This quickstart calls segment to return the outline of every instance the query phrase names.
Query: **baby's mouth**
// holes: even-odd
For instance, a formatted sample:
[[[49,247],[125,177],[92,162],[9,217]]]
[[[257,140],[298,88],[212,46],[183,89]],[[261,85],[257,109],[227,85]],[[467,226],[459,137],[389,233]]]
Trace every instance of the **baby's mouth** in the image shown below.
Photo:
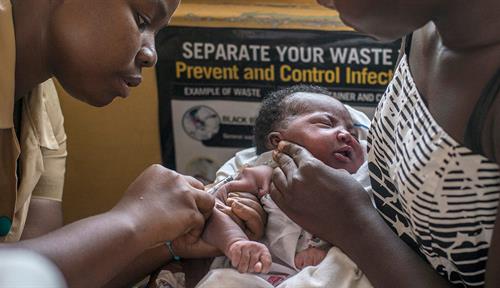
[[[334,152],[334,156],[339,160],[343,162],[347,162],[351,160],[353,151],[352,147],[348,146],[345,146],[339,149]]]

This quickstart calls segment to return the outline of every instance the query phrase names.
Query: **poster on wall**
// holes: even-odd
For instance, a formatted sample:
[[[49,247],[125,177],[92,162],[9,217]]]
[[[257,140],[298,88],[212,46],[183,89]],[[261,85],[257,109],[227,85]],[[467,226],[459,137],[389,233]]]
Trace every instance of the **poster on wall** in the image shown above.
[[[252,126],[261,101],[269,92],[283,87],[300,84],[309,84],[323,87],[331,91],[332,95],[344,103],[364,112],[371,117],[376,106],[392,76],[398,54],[399,42],[381,43],[359,33],[343,31],[327,31],[264,29],[178,27],[169,27],[160,31],[157,37],[158,62],[156,68],[159,93],[159,114],[162,157],[165,166],[186,174],[195,176],[208,182],[212,181],[218,168],[238,151],[252,146]]]

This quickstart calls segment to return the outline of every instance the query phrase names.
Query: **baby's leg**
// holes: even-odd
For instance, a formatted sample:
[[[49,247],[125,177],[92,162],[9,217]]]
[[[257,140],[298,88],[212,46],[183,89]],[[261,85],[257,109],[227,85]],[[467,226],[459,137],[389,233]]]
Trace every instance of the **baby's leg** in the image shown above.
[[[310,247],[297,253],[294,260],[295,261],[295,265],[298,269],[302,269],[307,266],[315,266],[319,264],[325,257],[327,253],[325,250],[317,247]]]
[[[230,258],[233,267],[237,268],[239,272],[243,273],[247,272],[254,273],[268,273],[270,269],[272,263],[271,258],[271,254],[266,246],[258,242],[247,240],[243,240],[232,243],[227,254],[228,258]]]

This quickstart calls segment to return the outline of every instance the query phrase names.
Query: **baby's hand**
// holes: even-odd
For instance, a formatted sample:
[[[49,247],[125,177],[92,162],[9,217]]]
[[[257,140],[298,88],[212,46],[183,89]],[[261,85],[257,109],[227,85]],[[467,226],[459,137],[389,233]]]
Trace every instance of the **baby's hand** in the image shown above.
[[[327,252],[323,249],[314,247],[311,247],[299,252],[295,255],[295,260],[294,258],[295,265],[298,269],[302,269],[307,266],[314,266],[319,264],[326,256]]]
[[[237,268],[240,273],[250,272],[261,273],[268,273],[272,264],[270,252],[266,246],[258,242],[247,240],[243,240],[232,243],[229,248],[227,255],[231,260],[233,267]]]

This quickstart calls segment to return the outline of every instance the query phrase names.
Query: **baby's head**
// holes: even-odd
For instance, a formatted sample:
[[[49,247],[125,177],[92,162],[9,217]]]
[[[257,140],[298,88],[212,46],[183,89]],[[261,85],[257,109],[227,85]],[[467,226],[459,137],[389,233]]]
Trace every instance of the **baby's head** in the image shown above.
[[[351,173],[355,173],[364,161],[364,152],[357,138],[357,133],[354,127],[352,119],[348,111],[342,103],[331,96],[327,90],[316,86],[297,85],[274,92],[264,99],[255,123],[255,142],[258,154],[275,148],[280,141],[284,140],[299,144],[304,147],[320,160],[330,167],[346,170]]]

